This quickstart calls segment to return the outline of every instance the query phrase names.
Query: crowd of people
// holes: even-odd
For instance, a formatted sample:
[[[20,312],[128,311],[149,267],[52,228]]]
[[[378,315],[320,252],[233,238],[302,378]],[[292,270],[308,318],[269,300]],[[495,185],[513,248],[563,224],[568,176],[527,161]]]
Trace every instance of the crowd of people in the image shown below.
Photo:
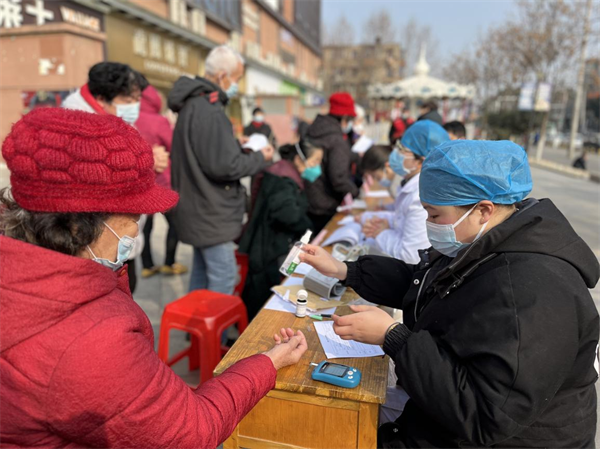
[[[381,346],[394,363],[402,400],[395,416],[379,428],[378,447],[593,447],[596,428],[596,380],[598,376],[598,314],[589,292],[600,279],[598,259],[551,201],[529,198],[533,183],[525,151],[510,141],[469,141],[463,122],[444,122],[434,101],[423,102],[415,121],[405,109],[391,123],[388,143],[373,142],[366,131],[367,114],[347,92],[332,93],[327,112],[298,127],[298,139],[280,146],[261,106],[256,107],[242,135],[236,136],[226,109],[244,75],[245,59],[228,46],[218,46],[206,58],[204,76],[179,78],[165,101],[177,118],[174,126],[162,115],[164,99],[145,77],[124,64],[103,61],[90,69],[87,83],[56,107],[34,109],[16,123],[1,148],[11,174],[11,187],[0,191],[0,294],[2,338],[0,342],[0,444],[21,447],[93,446],[98,447],[218,447],[238,423],[275,385],[277,370],[300,361],[308,347],[303,332],[282,328],[267,351],[242,360],[211,381],[191,390],[155,353],[152,325],[131,297],[136,287],[136,256],[142,255],[141,277],[185,274],[189,268],[175,260],[178,241],[193,246],[189,291],[204,289],[232,295],[237,280],[236,251],[248,255],[249,271],[242,295],[250,320],[257,314],[281,280],[279,266],[296,240],[309,228],[316,235],[328,224],[344,200],[359,197],[362,185],[380,184],[395,200],[386,208],[354,216],[363,233],[384,256],[366,255],[353,262],[340,262],[319,246],[305,245],[300,259],[325,275],[338,279],[370,302],[403,310],[404,321],[397,322],[379,307],[353,306],[353,315],[333,316],[335,332],[342,338]],[[155,214],[163,213],[168,223],[165,262],[156,266],[150,243]],[[265,137],[265,146],[251,151],[242,146],[257,133]],[[248,193],[240,181],[252,177]]]

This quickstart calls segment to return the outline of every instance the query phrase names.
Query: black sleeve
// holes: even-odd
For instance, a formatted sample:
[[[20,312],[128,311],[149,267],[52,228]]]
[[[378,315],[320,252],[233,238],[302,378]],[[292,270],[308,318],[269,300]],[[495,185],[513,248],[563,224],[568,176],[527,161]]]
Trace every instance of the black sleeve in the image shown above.
[[[461,438],[478,447],[492,446],[520,433],[544,412],[571,371],[579,349],[579,329],[574,304],[577,300],[567,276],[562,277],[548,272],[545,276],[530,266],[502,267],[489,272],[471,285],[466,283],[444,300],[466,309],[462,319],[454,321],[449,329],[443,333],[424,330],[411,333],[398,326],[390,331],[384,344],[387,353],[393,355],[399,382],[417,406]],[[589,364],[586,369],[593,370],[595,341],[590,349]],[[585,288],[581,288],[581,295],[587,295]]]
[[[330,151],[324,170],[334,191],[345,196],[348,192],[354,197],[358,196],[359,190],[357,186],[352,182],[350,169],[351,161],[351,152],[346,142],[341,137],[335,141]]]
[[[402,307],[402,300],[409,289],[416,267],[394,258],[379,256],[362,256],[355,262],[346,262],[348,269],[347,277],[344,282],[346,286],[353,288],[359,295],[370,302],[398,309]]]
[[[248,154],[242,152],[238,142],[234,137],[231,123],[225,114],[221,111],[213,111],[212,113],[204,114],[194,121],[194,128],[191,132],[190,140],[192,144],[198,161],[203,172],[214,181],[236,181],[243,177],[253,175],[264,169],[267,164],[261,152],[252,152]]]

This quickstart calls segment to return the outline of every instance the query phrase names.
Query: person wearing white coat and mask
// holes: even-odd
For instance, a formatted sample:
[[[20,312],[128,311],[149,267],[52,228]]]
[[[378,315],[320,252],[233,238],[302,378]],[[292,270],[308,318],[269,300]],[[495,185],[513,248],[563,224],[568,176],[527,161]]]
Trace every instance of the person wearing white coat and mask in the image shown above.
[[[427,213],[421,203],[419,192],[419,183],[420,173],[424,160],[435,147],[450,140],[446,131],[439,125],[429,120],[424,120],[414,124],[405,133],[398,148],[393,149],[389,157],[389,162],[385,165],[381,182],[386,171],[391,170],[404,178],[399,188],[392,211],[366,212],[360,218],[365,236],[375,239],[378,249],[391,256],[407,263],[416,263],[420,260],[418,250],[428,248],[430,244],[427,237],[426,224]],[[379,179],[377,174],[373,174],[374,178]]]

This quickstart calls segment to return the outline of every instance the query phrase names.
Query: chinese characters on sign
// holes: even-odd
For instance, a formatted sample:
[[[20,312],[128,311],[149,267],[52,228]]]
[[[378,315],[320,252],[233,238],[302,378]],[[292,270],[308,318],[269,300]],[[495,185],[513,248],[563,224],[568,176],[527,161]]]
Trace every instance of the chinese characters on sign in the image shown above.
[[[176,64],[183,68],[187,68],[189,61],[189,47],[185,45],[176,45],[174,41],[163,38],[158,34],[147,32],[143,29],[137,28],[133,34],[133,54],[143,57],[149,57],[153,59],[162,60],[164,57],[164,61],[171,64]]]
[[[17,28],[27,25],[43,26],[49,23],[68,23],[97,32],[103,31],[102,15],[98,12],[72,2],[57,0],[0,0],[0,28],[10,29]]]

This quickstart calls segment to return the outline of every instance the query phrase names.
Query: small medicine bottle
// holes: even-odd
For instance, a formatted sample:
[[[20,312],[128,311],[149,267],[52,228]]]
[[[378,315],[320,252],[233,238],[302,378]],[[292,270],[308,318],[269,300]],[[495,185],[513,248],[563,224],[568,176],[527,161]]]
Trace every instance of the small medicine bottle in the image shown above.
[[[308,294],[306,290],[299,290],[297,295],[296,306],[296,317],[303,318],[306,316],[307,308],[307,302]]]
[[[288,276],[294,273],[295,270],[300,263],[299,256],[303,245],[308,244],[312,235],[312,231],[307,230],[299,242],[296,242],[288,254],[285,260],[280,268],[280,271],[283,275]]]

